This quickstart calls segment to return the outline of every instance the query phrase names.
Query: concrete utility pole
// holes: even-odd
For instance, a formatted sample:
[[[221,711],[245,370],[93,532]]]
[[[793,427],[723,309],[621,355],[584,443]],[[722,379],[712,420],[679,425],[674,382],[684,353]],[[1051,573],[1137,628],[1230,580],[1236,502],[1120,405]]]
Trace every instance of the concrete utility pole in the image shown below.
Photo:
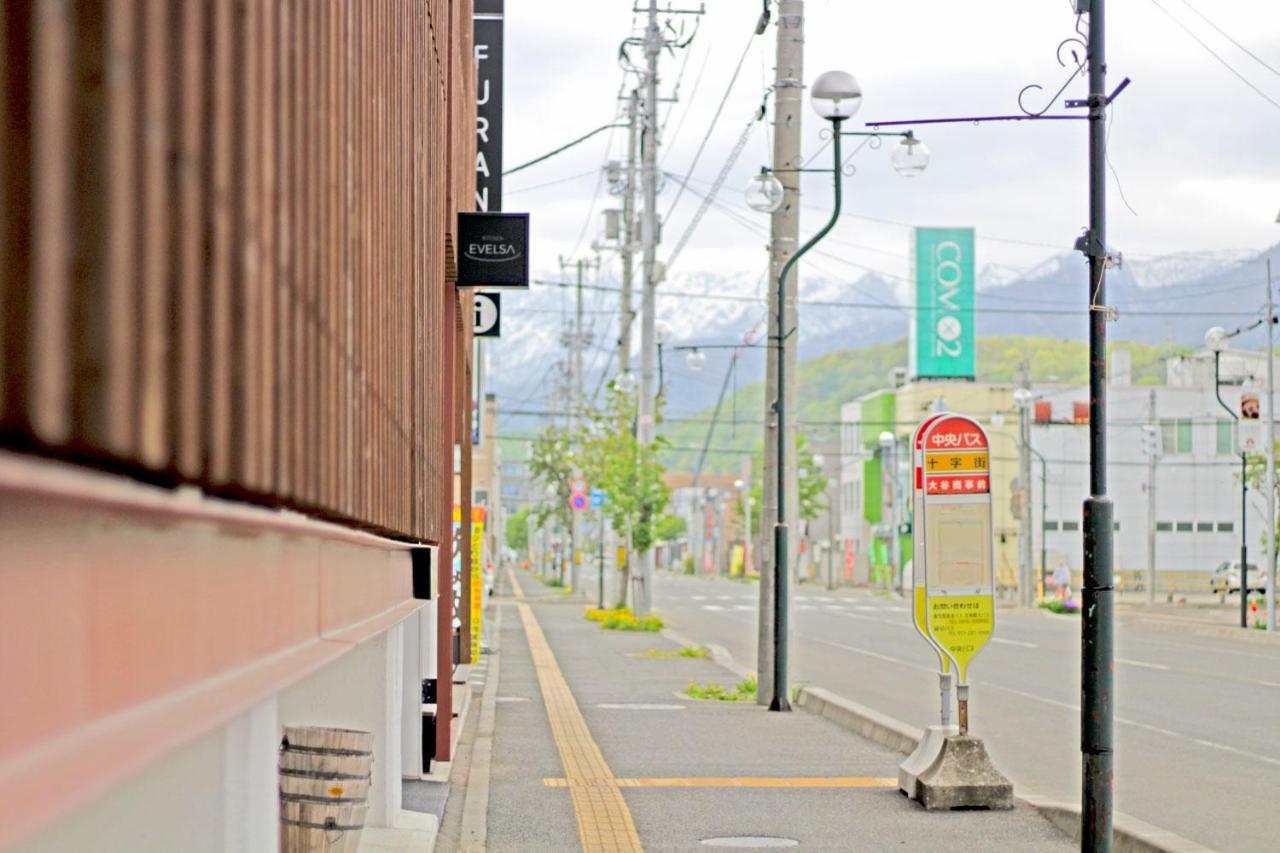
[[[1020,588],[1020,601],[1023,606],[1031,607],[1035,604],[1034,560],[1031,457],[1030,447],[1031,443],[1030,410],[1032,404],[1029,398],[1026,404],[1019,406],[1020,423],[1019,466],[1019,487],[1023,496],[1020,523],[1020,553],[1021,557]],[[1028,362],[1022,362],[1019,367],[1019,385],[1030,394],[1030,371]]]
[[[655,439],[656,318],[656,286],[658,282],[656,255],[658,232],[656,201],[658,177],[657,161],[658,145],[658,59],[665,42],[658,24],[657,0],[649,0],[644,43],[646,63],[644,78],[643,115],[641,131],[641,179],[643,199],[643,211],[641,223],[642,258],[641,341],[641,369],[637,415],[637,439],[642,446],[650,446]],[[651,602],[654,566],[654,556],[651,548],[643,557],[634,605],[636,614],[646,614]]]
[[[1270,259],[1267,258],[1267,294],[1266,305],[1268,334],[1267,339],[1267,393],[1266,486],[1269,534],[1266,563],[1268,575],[1266,593],[1267,631],[1276,631],[1276,533],[1275,431],[1274,393],[1274,328],[1275,324]],[[1241,596],[1248,597],[1243,591]]]
[[[632,324],[634,317],[632,305],[633,279],[633,248],[635,240],[637,131],[639,92],[633,89],[628,97],[628,139],[624,183],[620,255],[622,274],[622,290],[620,300],[619,370],[624,376],[631,370]]]
[[[804,37],[802,0],[780,0],[777,25],[774,95],[774,132],[773,173],[785,189],[781,206],[771,215],[770,240],[770,282],[776,282],[786,261],[797,250],[799,230],[800,174],[794,170],[800,167],[801,123],[803,108],[803,59]],[[777,406],[787,410],[784,467],[786,488],[784,513],[787,518],[798,518],[799,503],[796,472],[795,429],[796,382],[787,386],[785,400],[777,401],[778,379],[776,358],[768,358],[764,399],[765,448],[777,445]],[[768,706],[773,696],[774,554],[765,547],[757,552],[760,581],[757,670],[758,675],[757,702]],[[785,305],[780,313],[775,288],[768,288],[768,339],[783,347],[783,357],[788,375],[795,376],[796,336],[782,338],[778,320],[781,313],[786,330],[796,327],[795,307],[797,272],[794,268],[785,283]],[[777,457],[766,450],[764,457],[761,530],[765,535],[776,526],[778,515],[777,496],[770,484],[778,482]],[[796,565],[798,538],[788,548],[788,565]]]
[[[1156,488],[1157,464],[1159,453],[1159,437],[1157,417],[1157,392],[1153,389],[1149,392],[1148,413],[1148,425],[1151,446],[1147,448],[1148,463],[1147,486],[1147,568],[1146,575],[1147,601],[1149,605],[1155,603],[1156,567]]]
[[[583,258],[576,261],[576,303],[574,333],[574,357],[573,365],[574,383],[573,387],[574,401],[573,406],[574,432],[580,434],[583,426],[584,410],[584,389],[583,366],[584,332],[583,324],[584,306],[583,296],[584,274],[586,262]],[[574,512],[572,518],[572,546],[571,555],[572,563],[571,578],[572,589],[575,594],[582,592],[582,560],[578,552],[584,536],[582,529],[582,512]]]

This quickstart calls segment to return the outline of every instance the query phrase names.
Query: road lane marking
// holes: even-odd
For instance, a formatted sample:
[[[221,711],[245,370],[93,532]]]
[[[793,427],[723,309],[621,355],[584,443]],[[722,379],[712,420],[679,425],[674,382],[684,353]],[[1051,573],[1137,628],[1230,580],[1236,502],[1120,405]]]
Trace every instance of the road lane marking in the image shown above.
[[[590,731],[536,617],[527,603],[518,607],[554,739],[562,762],[576,817],[583,851],[643,851],[631,814],[614,777]]]
[[[724,606],[720,605],[709,604],[701,605],[701,609],[708,611],[717,612],[725,610]]]
[[[1172,668],[1165,665],[1146,662],[1122,658],[1115,658],[1116,663],[1150,669],[1166,671]]]
[[[1022,641],[1014,640],[998,637],[992,637],[991,642],[996,644],[1011,645],[1030,649],[1038,648],[1038,644]]]
[[[617,778],[613,781],[620,788],[661,788],[670,787],[701,788],[893,788],[897,786],[897,779],[884,777],[671,777],[667,778]],[[568,787],[568,780],[563,778],[543,778],[543,784],[547,787]]]
[[[621,710],[643,710],[666,711],[676,711],[685,710],[686,706],[677,704],[665,703],[599,703],[593,706],[598,709]]]

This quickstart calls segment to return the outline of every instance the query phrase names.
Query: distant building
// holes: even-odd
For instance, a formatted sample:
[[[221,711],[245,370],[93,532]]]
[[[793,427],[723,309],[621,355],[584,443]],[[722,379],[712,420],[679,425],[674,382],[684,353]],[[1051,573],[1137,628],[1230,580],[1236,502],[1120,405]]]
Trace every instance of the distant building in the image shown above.
[[[1220,405],[1214,390],[1213,354],[1203,353],[1168,360],[1165,385],[1129,385],[1132,372],[1126,354],[1112,363],[1112,383],[1108,389],[1108,491],[1115,504],[1115,566],[1123,586],[1139,584],[1148,564],[1148,501],[1155,500],[1155,562],[1160,590],[1177,584],[1193,589],[1208,588],[1190,573],[1209,573],[1222,561],[1238,559],[1240,543],[1240,462],[1236,442],[1236,423]],[[1012,398],[1013,386],[976,383],[917,382],[865,395],[841,408],[840,531],[844,546],[844,582],[889,584],[888,567],[892,550],[889,481],[895,475],[904,499],[900,517],[909,520],[909,479],[904,442],[934,407],[972,416],[982,423],[991,436],[996,575],[1000,587],[1016,588],[1020,559],[1019,520],[1015,515],[1014,485],[1018,475],[1020,413]],[[1034,564],[1039,571],[1042,548],[1048,572],[1063,559],[1078,576],[1082,568],[1081,513],[1088,490],[1088,389],[1085,385],[1033,385],[1034,400],[1027,413],[1032,420],[1032,481],[1019,510],[1032,513]],[[1221,354],[1222,400],[1237,412],[1243,388],[1258,386],[1265,375],[1265,354],[1231,352]],[[1248,508],[1250,561],[1260,565],[1267,510],[1259,492],[1250,490]],[[896,437],[897,473],[886,473],[878,436],[887,430]],[[1143,442],[1144,426],[1157,435],[1161,450],[1152,483]],[[910,537],[901,536],[902,563],[910,558]]]

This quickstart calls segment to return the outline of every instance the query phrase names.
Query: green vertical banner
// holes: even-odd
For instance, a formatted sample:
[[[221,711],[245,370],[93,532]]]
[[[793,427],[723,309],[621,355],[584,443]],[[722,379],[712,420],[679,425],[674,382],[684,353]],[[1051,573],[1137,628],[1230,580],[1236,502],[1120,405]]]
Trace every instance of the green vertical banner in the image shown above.
[[[974,294],[975,290],[974,228],[914,228],[912,256],[915,282],[915,306],[910,327],[910,373],[913,378],[959,378],[972,380],[975,376]]]

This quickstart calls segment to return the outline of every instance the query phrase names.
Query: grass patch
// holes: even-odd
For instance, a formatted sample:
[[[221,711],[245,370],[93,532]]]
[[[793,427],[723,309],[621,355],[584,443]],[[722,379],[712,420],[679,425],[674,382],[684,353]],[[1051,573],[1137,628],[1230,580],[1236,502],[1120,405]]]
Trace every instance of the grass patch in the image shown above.
[[[662,619],[652,615],[637,618],[628,607],[619,608],[604,610],[597,608],[588,608],[585,614],[586,619],[600,624],[603,630],[611,630],[649,632],[659,632],[665,625]]]
[[[1039,607],[1058,614],[1079,615],[1080,611],[1080,604],[1072,600],[1064,601],[1055,598],[1046,600],[1039,603]]]
[[[547,586],[556,587],[563,587],[564,585],[560,578],[556,577],[551,578],[544,581]]]
[[[707,657],[706,651],[700,647],[686,646],[679,649],[668,649],[660,650],[651,648],[644,652],[632,654],[632,656],[649,659],[701,658]]]
[[[739,702],[754,701],[757,689],[757,680],[753,677],[748,677],[733,687],[722,685],[710,679],[705,685],[700,685],[691,680],[689,686],[683,693],[691,698],[701,700]]]

